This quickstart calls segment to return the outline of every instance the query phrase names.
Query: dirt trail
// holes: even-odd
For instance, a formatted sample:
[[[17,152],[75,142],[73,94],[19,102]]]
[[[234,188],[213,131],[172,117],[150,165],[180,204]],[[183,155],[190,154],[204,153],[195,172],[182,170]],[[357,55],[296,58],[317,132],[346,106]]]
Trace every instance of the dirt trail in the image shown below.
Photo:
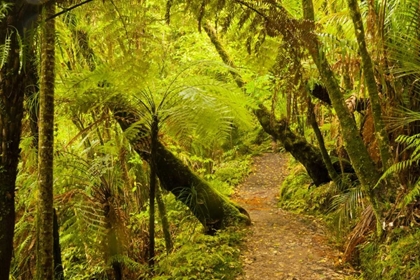
[[[338,261],[338,252],[330,247],[322,227],[308,218],[287,212],[277,207],[277,198],[280,185],[287,174],[287,156],[280,154],[265,154],[254,159],[253,171],[238,189],[234,199],[249,212],[252,220],[251,232],[247,238],[245,247],[242,253],[242,260],[244,264],[244,275],[239,276],[238,280],[251,279],[251,280],[278,279],[314,280],[319,279],[345,279],[345,275],[335,267],[334,263]]]

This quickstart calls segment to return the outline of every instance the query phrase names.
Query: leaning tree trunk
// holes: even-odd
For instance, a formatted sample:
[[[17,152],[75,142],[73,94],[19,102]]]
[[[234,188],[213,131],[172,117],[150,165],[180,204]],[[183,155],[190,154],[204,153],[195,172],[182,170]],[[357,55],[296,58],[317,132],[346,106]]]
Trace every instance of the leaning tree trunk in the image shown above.
[[[28,84],[26,69],[21,69],[21,50],[19,40],[24,37],[23,30],[23,24],[26,20],[25,15],[30,14],[34,8],[21,1],[13,1],[13,5],[7,13],[6,17],[0,22],[0,44],[8,43],[2,51],[3,61],[0,65],[0,279],[9,279],[9,274],[13,248],[14,227],[15,219],[15,205],[14,205],[16,185],[17,167],[19,160],[20,151],[19,146],[21,134],[21,129],[23,113],[23,107],[24,93]]]
[[[331,179],[326,168],[320,152],[317,148],[308,143],[305,138],[294,134],[290,129],[286,120],[274,121],[270,121],[270,114],[267,109],[261,104],[258,109],[254,110],[254,114],[256,115],[261,125],[266,132],[279,140],[285,149],[287,151],[304,166],[316,186],[318,186],[324,183],[331,181]]]
[[[270,114],[266,108],[261,105],[259,109],[254,110],[254,112],[265,132],[266,132],[272,136],[281,143],[287,152],[291,153],[293,157],[303,165],[316,186],[331,181],[328,171],[322,158],[320,151],[315,147],[308,143],[304,137],[301,137],[293,133],[290,129],[286,121],[277,121],[271,122]],[[204,27],[207,34],[217,51],[223,62],[232,67],[233,68],[237,68],[219,40],[215,30],[207,23]],[[232,76],[240,89],[246,84],[241,77],[236,71],[231,71]]]
[[[37,254],[37,280],[50,280],[54,279],[54,255],[53,222],[54,218],[53,199],[53,157],[54,135],[54,94],[55,72],[55,20],[51,19],[43,23],[41,34],[41,54],[40,89],[39,145],[38,152],[38,178],[39,188],[37,214],[38,217],[37,222],[38,239]],[[44,20],[55,14],[55,1],[50,1],[45,4],[43,15]]]
[[[230,201],[225,197],[212,188],[209,184],[200,178],[168,150],[157,140],[156,147],[156,172],[162,187],[173,194],[179,200],[188,207],[205,228],[207,233],[212,234],[217,230],[239,223],[250,224],[250,219],[246,210]],[[135,124],[139,120],[136,116],[128,111],[129,107],[121,109],[121,102],[117,102],[118,105],[109,104],[110,108],[114,113],[114,115],[123,130],[129,129],[131,125]],[[137,137],[130,140],[136,152],[146,160],[151,161],[150,154],[144,151],[149,149],[150,144],[144,142],[144,135],[150,133],[147,130],[143,131],[140,130]]]

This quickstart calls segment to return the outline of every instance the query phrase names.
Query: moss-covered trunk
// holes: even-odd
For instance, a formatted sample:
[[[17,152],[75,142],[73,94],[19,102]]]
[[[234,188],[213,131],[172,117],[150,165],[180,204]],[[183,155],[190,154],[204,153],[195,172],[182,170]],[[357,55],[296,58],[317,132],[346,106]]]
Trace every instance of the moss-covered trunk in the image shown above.
[[[291,153],[294,158],[304,165],[309,175],[312,179],[315,185],[319,186],[324,183],[331,181],[328,172],[318,149],[307,142],[305,138],[297,136],[290,130],[286,121],[277,121],[271,123],[270,118],[270,114],[264,106],[260,106],[260,108],[254,111],[254,112],[264,130],[269,134],[282,143],[287,152]],[[203,27],[217,51],[223,62],[233,68],[237,68],[231,59],[218,38],[215,30],[208,23]],[[231,70],[231,74],[239,88],[243,87],[245,83],[239,73]]]
[[[166,148],[163,144],[158,141],[156,149],[156,172],[161,184],[163,188],[175,195],[176,198],[187,206],[206,229],[207,233],[212,233],[216,230],[239,223],[250,224],[250,219],[246,210],[232,202],[230,200],[219,193],[206,182],[197,175],[187,166]],[[128,107],[122,109],[110,104],[111,110],[114,111],[114,115],[123,130],[127,129],[138,121],[137,117],[128,111]],[[130,140],[136,152],[146,160],[150,162],[150,153],[145,152],[150,144],[144,142],[144,135],[149,133],[147,129],[139,131],[138,137]]]
[[[168,150],[160,143],[158,143],[157,154],[157,173],[161,183],[164,188],[172,193],[181,201],[191,209],[194,214],[207,229],[209,231],[220,229],[233,224],[238,221],[243,221],[249,224],[249,217],[245,214],[244,209],[240,208],[216,191],[206,182],[200,178],[195,174]]]
[[[315,185],[319,186],[324,183],[331,181],[319,150],[307,142],[306,139],[295,134],[291,131],[286,120],[274,121],[275,122],[270,121],[270,114],[264,106],[260,105],[258,110],[253,110],[261,125],[267,133],[275,137],[283,146],[287,152],[291,153],[293,157],[303,165],[312,179]]]
[[[392,165],[391,147],[386,129],[382,117],[382,112],[378,90],[374,74],[372,60],[367,50],[365,38],[364,29],[359,6],[356,0],[347,0],[351,17],[354,25],[356,38],[358,43],[360,56],[362,61],[362,67],[366,82],[368,92],[371,104],[373,119],[374,119],[375,135],[379,148],[383,167],[386,169]]]
[[[54,215],[53,204],[53,157],[54,135],[54,95],[55,73],[55,19],[44,22],[41,34],[41,59],[40,82],[40,106],[39,129],[38,164],[38,180],[39,188],[37,210],[37,234],[38,238],[37,255],[37,273],[36,278],[45,280],[54,279],[53,220]],[[50,1],[45,4],[43,15],[44,19],[51,17],[55,12],[55,1]]]
[[[380,175],[368,153],[353,117],[347,108],[344,98],[334,74],[323,50],[319,45],[315,35],[310,38],[306,38],[306,46],[315,63],[326,88],[327,88],[331,102],[337,114],[340,124],[343,137],[347,151],[354,169],[367,194],[373,203],[375,203],[375,197],[373,194],[373,187],[379,179]],[[313,5],[311,0],[303,0],[302,4],[304,11],[305,18],[312,22],[314,20]]]

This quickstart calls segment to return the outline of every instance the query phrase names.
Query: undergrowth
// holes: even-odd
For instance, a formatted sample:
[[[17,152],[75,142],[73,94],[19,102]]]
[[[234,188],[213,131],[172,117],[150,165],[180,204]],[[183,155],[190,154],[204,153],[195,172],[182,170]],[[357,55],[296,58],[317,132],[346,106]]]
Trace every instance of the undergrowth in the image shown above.
[[[174,228],[172,229],[175,247],[170,254],[164,254],[164,248],[161,234],[157,234],[161,240],[156,242],[161,245],[161,254],[156,258],[155,274],[152,278],[146,273],[144,279],[234,279],[241,273],[242,269],[241,263],[239,259],[241,242],[245,235],[245,229],[237,227],[231,227],[218,232],[213,236],[203,234],[204,229],[194,218],[185,216],[186,207],[178,202],[172,195],[166,197],[166,203],[168,211],[168,216]],[[215,166],[213,172],[204,176],[213,187],[222,194],[228,196],[232,194],[235,186],[241,182],[250,171],[251,157],[240,153],[235,149],[232,149],[224,154],[221,161]]]
[[[297,213],[311,214],[325,222],[330,231],[330,239],[338,248],[346,249],[346,242],[359,221],[362,209],[366,207],[364,200],[353,201],[355,208],[350,211],[347,200],[357,191],[358,185],[352,185],[345,190],[338,190],[331,182],[317,187],[312,187],[310,178],[303,167],[292,159],[289,165],[289,175],[280,187],[279,206],[284,209]],[[363,237],[364,241],[360,242],[351,260],[352,264],[360,269],[360,275],[345,279],[390,280],[420,279],[420,229],[414,227],[397,227],[386,232],[382,239],[377,239],[372,231],[366,233]]]
[[[280,187],[279,196],[279,207],[297,213],[315,214],[325,207],[325,187],[317,188],[311,186],[311,179],[302,165],[298,164],[293,159],[289,166],[289,176],[287,176]]]
[[[152,279],[235,279],[237,275],[241,272],[241,264],[239,260],[240,250],[239,246],[243,237],[244,231],[238,228],[231,228],[224,231],[220,231],[214,236],[203,235],[199,232],[191,233],[187,231],[180,234],[176,239],[176,247],[173,253],[160,259],[156,268],[156,276]]]
[[[411,279],[420,279],[420,230],[416,229],[411,232],[406,232],[401,229],[395,229],[392,233],[388,234],[389,237],[393,236],[394,241],[389,240],[380,244],[374,241],[370,241],[361,246],[360,251],[360,262],[363,273],[362,276],[366,279],[400,280]]]

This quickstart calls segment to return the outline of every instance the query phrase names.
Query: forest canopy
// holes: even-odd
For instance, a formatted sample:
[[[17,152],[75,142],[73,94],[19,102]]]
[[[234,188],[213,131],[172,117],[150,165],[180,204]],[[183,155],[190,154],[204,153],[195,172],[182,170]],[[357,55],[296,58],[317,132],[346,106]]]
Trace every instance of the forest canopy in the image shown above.
[[[216,243],[227,238],[229,230],[239,231],[252,223],[248,211],[230,198],[236,186],[247,174],[251,155],[261,152],[272,142],[279,145],[281,152],[289,153],[304,169],[309,179],[308,186],[299,186],[318,200],[313,210],[331,223],[332,231],[338,233],[345,261],[358,266],[366,279],[393,279],[397,275],[404,275],[403,279],[420,277],[415,257],[399,260],[402,255],[416,256],[419,218],[419,74],[419,10],[417,1],[338,1],[165,0],[102,0],[19,0],[0,2],[0,237],[0,279],[89,279],[149,279],[153,276],[170,276],[169,263],[188,246],[186,240],[198,229],[200,235],[216,236]],[[187,269],[183,278],[197,272]]]

